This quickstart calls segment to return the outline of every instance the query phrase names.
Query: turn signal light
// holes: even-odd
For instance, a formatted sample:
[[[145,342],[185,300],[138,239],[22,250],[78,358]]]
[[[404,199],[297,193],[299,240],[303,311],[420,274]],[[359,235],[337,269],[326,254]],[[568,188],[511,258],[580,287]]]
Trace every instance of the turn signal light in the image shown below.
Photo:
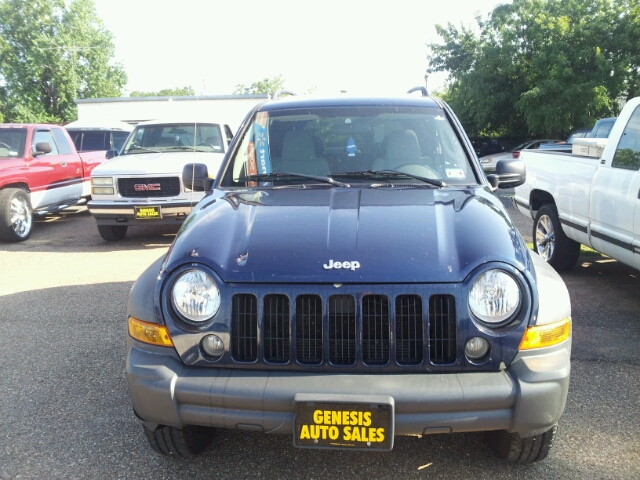
[[[168,330],[166,326],[146,322],[130,317],[128,319],[128,324],[129,334],[136,340],[149,344],[162,346],[173,347],[174,345]]]
[[[562,321],[550,324],[531,327],[527,329],[521,342],[519,350],[527,350],[547,347],[558,344],[568,339],[571,331],[571,320],[567,318]]]

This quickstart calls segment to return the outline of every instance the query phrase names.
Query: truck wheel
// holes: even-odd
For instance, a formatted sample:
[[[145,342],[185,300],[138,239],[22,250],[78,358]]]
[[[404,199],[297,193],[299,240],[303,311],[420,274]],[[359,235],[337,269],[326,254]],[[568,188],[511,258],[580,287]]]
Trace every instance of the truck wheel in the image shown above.
[[[143,426],[144,431],[151,448],[159,454],[184,458],[194,456],[202,452],[211,442],[213,429],[199,426],[186,426],[182,429],[166,426],[160,426],[155,430],[151,430]]]
[[[16,188],[7,188],[0,191],[0,240],[7,242],[21,242],[27,240],[31,235],[33,223],[33,216],[28,193],[22,189]]]
[[[128,226],[100,225],[97,226],[100,235],[104,240],[109,241],[117,241],[121,240],[125,237],[127,230]]]
[[[546,458],[552,446],[557,430],[557,426],[553,426],[552,428],[541,434],[531,437],[523,438],[516,433],[510,433],[506,431],[501,431],[495,432],[492,441],[492,448],[499,457],[510,462],[522,464],[536,462]]]
[[[580,253],[580,243],[568,238],[562,229],[559,219],[556,207],[550,204],[545,204],[538,211],[535,217],[533,228],[534,251],[558,271],[566,271],[572,269],[577,263]]]

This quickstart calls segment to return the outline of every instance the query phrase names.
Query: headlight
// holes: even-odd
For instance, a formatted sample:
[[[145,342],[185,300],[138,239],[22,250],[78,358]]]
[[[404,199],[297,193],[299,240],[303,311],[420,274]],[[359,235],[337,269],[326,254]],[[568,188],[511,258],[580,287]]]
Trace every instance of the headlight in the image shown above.
[[[112,186],[113,184],[113,178],[111,177],[91,177],[91,184],[94,186]]]
[[[191,269],[182,273],[174,283],[171,294],[173,305],[177,312],[187,320],[196,324],[204,322],[212,318],[217,312],[220,306],[220,292],[215,282],[208,274],[201,270]]]
[[[521,302],[521,294],[519,286],[515,279],[507,273],[501,270],[493,270],[482,273],[473,283],[469,296],[469,306],[472,312],[479,320],[492,326],[496,326],[512,318],[517,312]]]

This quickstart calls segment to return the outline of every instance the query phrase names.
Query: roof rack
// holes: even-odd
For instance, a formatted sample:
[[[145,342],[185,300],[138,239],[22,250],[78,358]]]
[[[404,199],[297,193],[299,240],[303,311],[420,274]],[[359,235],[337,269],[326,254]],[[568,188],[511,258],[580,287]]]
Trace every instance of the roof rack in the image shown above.
[[[428,92],[426,87],[422,86],[416,86],[407,91],[408,94],[410,94],[416,91],[420,91],[422,92],[422,96],[429,96]]]
[[[284,89],[279,89],[273,93],[271,98],[275,100],[275,99],[279,99],[282,95],[287,95],[296,96],[296,93],[292,91]]]

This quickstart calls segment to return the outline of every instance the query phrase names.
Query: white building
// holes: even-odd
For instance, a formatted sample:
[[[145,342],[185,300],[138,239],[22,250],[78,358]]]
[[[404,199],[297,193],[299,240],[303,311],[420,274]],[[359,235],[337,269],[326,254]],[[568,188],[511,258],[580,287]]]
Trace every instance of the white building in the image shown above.
[[[235,95],[201,96],[149,97],[129,97],[86,99],[79,99],[75,100],[78,112],[78,122],[84,125],[107,126],[115,122],[122,122],[132,125],[149,120],[172,120],[181,121],[197,119],[201,121],[209,121],[229,124],[235,133],[247,113],[258,103],[265,100],[269,97],[265,95]]]

